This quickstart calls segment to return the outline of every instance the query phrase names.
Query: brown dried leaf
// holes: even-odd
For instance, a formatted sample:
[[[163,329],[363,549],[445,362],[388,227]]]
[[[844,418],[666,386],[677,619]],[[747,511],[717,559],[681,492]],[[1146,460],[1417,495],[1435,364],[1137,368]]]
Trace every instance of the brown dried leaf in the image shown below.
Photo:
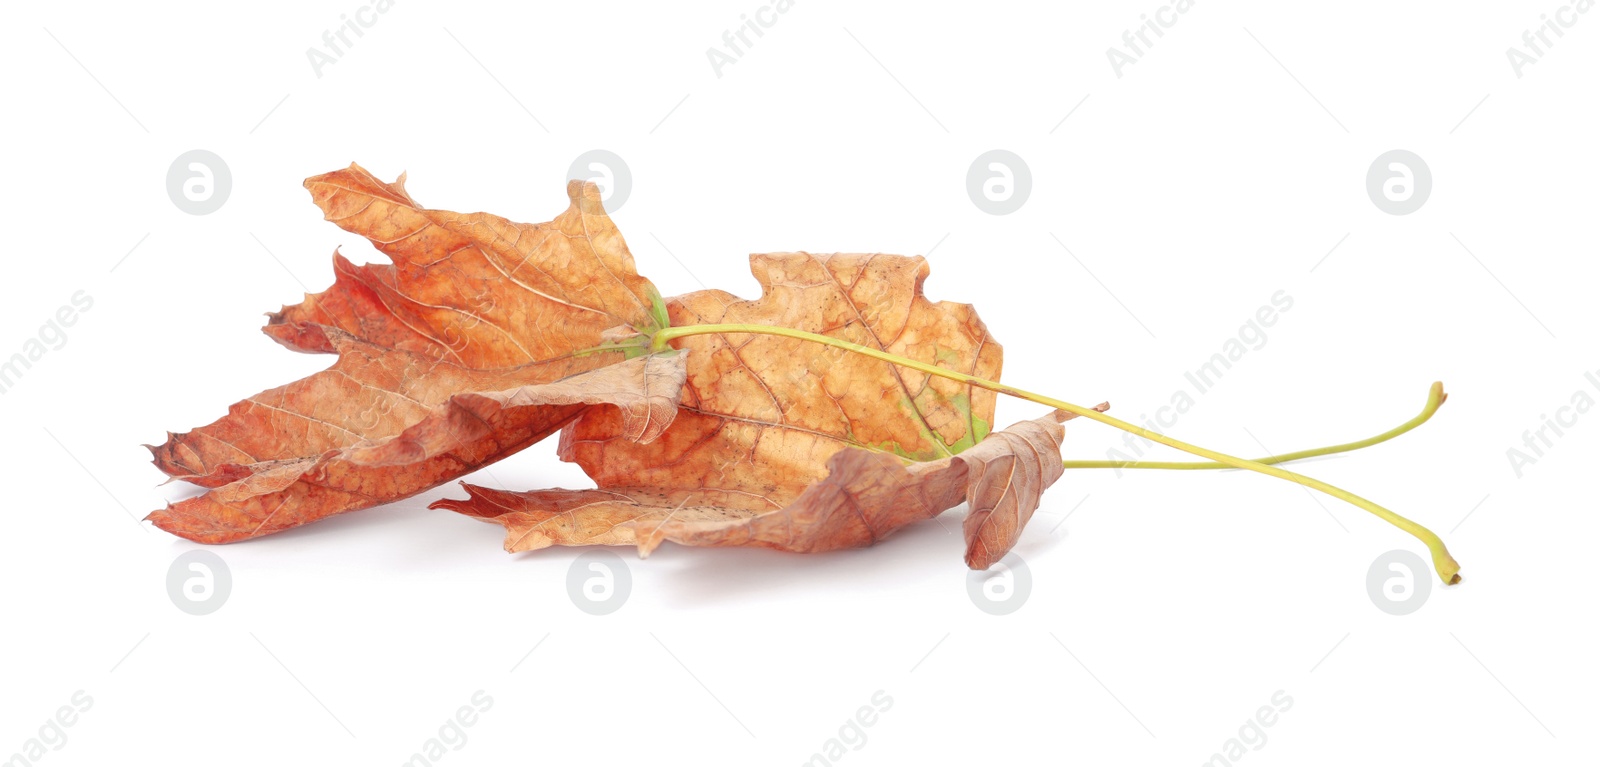
[[[305,182],[327,219],[372,241],[393,263],[355,266],[335,252],[335,285],[271,316],[265,333],[294,350],[339,354],[330,369],[244,400],[213,424],[170,438],[152,451],[155,464],[168,475],[213,489],[149,516],[161,528],[195,540],[226,542],[260,535],[334,514],[406,497],[479,468],[547,436],[591,404],[606,403],[625,422],[623,438],[652,438],[671,420],[678,389],[664,385],[682,377],[682,360],[640,363],[583,378],[585,391],[571,378],[622,360],[621,353],[574,355],[601,343],[606,330],[620,326],[650,328],[653,286],[635,273],[632,257],[601,205],[594,183],[571,182],[569,209],[548,224],[519,224],[495,216],[423,209],[407,195],[402,180],[386,185],[355,165]],[[496,399],[521,386],[527,401]],[[643,428],[634,420],[642,410],[652,420]]]
[[[468,500],[439,500],[434,505],[505,526],[507,551],[524,551],[555,545],[634,545],[645,555],[665,541],[694,546],[754,546],[808,554],[870,545],[909,524],[931,518],[965,501],[972,507],[965,524],[968,566],[986,570],[1014,545],[1045,490],[1063,474],[1060,452],[1062,421],[1073,416],[1060,412],[1016,424],[958,455],[936,461],[910,463],[886,453],[856,448],[843,449],[829,456],[826,476],[804,488],[793,500],[775,509],[768,499],[726,490],[709,490],[618,487],[584,491],[552,490],[513,493],[465,484]]]

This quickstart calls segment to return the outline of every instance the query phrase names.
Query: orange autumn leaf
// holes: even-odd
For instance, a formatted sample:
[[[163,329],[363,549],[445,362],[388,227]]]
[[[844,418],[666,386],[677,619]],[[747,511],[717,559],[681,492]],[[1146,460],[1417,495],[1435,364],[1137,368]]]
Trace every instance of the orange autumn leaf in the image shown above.
[[[156,526],[194,540],[217,543],[255,537],[335,514],[404,498],[469,473],[546,437],[591,405],[613,405],[631,437],[649,442],[672,420],[683,374],[682,358],[636,358],[618,366],[623,353],[575,354],[603,343],[606,331],[618,327],[644,329],[659,324],[655,289],[634,271],[632,256],[602,207],[594,184],[570,183],[570,207],[550,223],[529,226],[494,216],[424,209],[409,197],[401,181],[385,185],[357,165],[307,180],[306,186],[327,219],[372,241],[393,263],[357,266],[335,253],[336,282],[330,289],[272,315],[265,332],[293,350],[338,354],[330,369],[238,402],[222,419],[151,448],[155,465],[167,474],[211,489],[149,515]]]

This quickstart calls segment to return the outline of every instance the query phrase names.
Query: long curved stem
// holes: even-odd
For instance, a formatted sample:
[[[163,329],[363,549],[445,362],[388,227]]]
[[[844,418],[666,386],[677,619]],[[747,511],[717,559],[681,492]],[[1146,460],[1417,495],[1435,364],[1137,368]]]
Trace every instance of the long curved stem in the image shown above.
[[[1236,457],[1187,443],[1124,421],[1089,408],[886,352],[837,338],[789,328],[749,324],[707,324],[665,328],[655,331],[651,339],[651,351],[665,351],[672,340],[688,336],[707,334],[764,334],[805,340],[841,349],[919,371],[1035,402],[1105,424],[1233,468],[1245,469],[1286,480],[1319,491],[1368,511],[1422,541],[1430,551],[1436,571],[1443,582],[1450,585],[1459,582],[1459,565],[1451,556],[1438,536],[1427,528],[1366,499],[1322,481],[1268,464]]]
[[[1363,440],[1253,459],[1257,463],[1272,465],[1321,456],[1353,451],[1385,442],[1407,432],[1428,421],[1444,402],[1447,397],[1440,382],[1435,382],[1430,389],[1428,399],[1421,413],[1401,425],[1375,436]],[[1062,462],[1067,469],[1146,469],[1179,470],[1206,470],[1235,468],[1227,464],[1213,461],[1170,462],[1156,461],[1119,461],[1070,460]]]

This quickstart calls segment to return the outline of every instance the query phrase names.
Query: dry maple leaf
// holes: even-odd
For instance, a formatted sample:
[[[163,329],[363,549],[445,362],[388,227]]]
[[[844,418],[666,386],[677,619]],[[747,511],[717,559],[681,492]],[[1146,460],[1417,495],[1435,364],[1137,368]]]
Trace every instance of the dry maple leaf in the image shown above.
[[[929,518],[968,498],[973,510],[966,527],[969,565],[985,569],[1011,548],[1044,489],[1061,476],[1060,426],[1031,420],[990,436],[994,393],[803,340],[765,335],[704,335],[679,341],[692,354],[679,415],[658,441],[645,446],[625,440],[622,422],[607,411],[588,411],[563,430],[561,456],[577,463],[598,483],[593,491],[554,490],[515,494],[468,486],[469,500],[440,500],[435,505],[506,525],[508,550],[519,551],[551,545],[634,544],[647,553],[664,539],[695,545],[750,545],[809,552],[868,545],[908,523]],[[720,291],[703,291],[671,299],[666,303],[672,324],[746,323],[814,332],[985,378],[998,378],[1002,351],[969,305],[928,302],[921,290],[929,269],[922,259],[887,255],[782,253],[751,256],[752,271],[765,290],[761,298],[746,302]]]
[[[695,546],[754,546],[806,554],[871,545],[909,524],[927,520],[965,501],[971,509],[964,525],[967,565],[986,570],[1012,548],[1047,488],[1063,474],[1060,452],[1062,422],[1075,416],[1058,411],[1049,416],[1016,424],[992,435],[958,455],[930,462],[907,462],[888,453],[852,447],[833,453],[826,462],[827,476],[807,486],[785,506],[774,509],[766,498],[720,490],[609,487],[595,490],[550,490],[515,493],[465,484],[469,499],[436,501],[432,507],[449,509],[505,526],[507,551],[525,551],[553,545],[635,545],[644,556],[666,541]]]
[[[616,366],[623,354],[574,354],[604,343],[606,330],[622,326],[644,331],[663,322],[655,289],[634,271],[632,257],[602,207],[594,184],[570,183],[570,208],[550,223],[529,226],[494,216],[422,209],[405,193],[402,180],[385,185],[357,165],[307,180],[306,186],[329,220],[372,241],[393,263],[355,266],[335,252],[335,286],[271,316],[265,332],[291,349],[339,355],[330,369],[239,402],[222,419],[151,448],[156,466],[171,476],[212,489],[149,515],[156,526],[194,540],[218,544],[266,534],[335,514],[403,498],[464,475],[550,435],[590,405],[614,405],[629,437],[649,442],[672,420],[684,371],[682,358],[641,357]]]

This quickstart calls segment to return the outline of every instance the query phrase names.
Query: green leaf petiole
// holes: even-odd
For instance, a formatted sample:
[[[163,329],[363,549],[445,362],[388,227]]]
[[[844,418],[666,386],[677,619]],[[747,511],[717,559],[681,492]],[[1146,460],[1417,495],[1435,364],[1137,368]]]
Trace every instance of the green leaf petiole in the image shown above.
[[[1348,452],[1379,444],[1401,435],[1428,421],[1447,398],[1441,382],[1435,382],[1430,389],[1427,403],[1419,415],[1396,427],[1373,437],[1358,441],[1253,459],[1257,463],[1272,465],[1326,455]],[[1229,469],[1235,467],[1219,462],[1209,461],[1182,462],[1069,460],[1064,462],[1064,467],[1070,469],[1138,469],[1193,470]]]

